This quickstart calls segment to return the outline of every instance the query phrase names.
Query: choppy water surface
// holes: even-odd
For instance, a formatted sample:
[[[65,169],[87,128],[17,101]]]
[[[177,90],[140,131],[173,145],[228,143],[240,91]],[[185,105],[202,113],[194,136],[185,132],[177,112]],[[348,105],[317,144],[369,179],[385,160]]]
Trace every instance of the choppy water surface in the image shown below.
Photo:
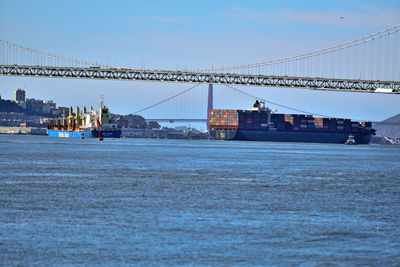
[[[97,139],[65,139],[29,136],[2,136],[0,142],[0,263],[6,265],[102,264],[107,265],[235,265],[373,265],[398,266],[400,259],[400,147],[386,146],[355,146],[314,144],[128,139],[98,141]]]

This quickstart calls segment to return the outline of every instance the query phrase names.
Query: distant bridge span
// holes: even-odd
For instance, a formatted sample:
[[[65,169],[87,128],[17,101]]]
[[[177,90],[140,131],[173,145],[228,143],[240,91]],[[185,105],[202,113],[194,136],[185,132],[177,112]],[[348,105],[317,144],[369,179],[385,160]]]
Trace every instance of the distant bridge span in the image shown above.
[[[180,122],[187,122],[200,123],[207,122],[207,119],[145,119],[147,123],[148,122],[167,122],[171,123]],[[400,123],[394,122],[376,121],[371,121],[374,125],[378,125],[378,123],[381,127],[381,125],[396,126],[400,126]]]
[[[144,119],[148,122],[167,122],[171,123],[180,122],[191,122],[198,123],[207,122],[207,119]]]
[[[0,75],[11,76],[61,78],[95,79],[110,80],[149,81],[158,82],[202,83],[204,83],[257,86],[297,88],[332,91],[367,92],[372,93],[385,93],[400,94],[400,82],[396,81],[363,80],[298,77],[261,75],[243,74],[190,72],[186,71],[147,70],[116,68],[84,67],[65,67],[43,66],[17,65],[0,65]]]

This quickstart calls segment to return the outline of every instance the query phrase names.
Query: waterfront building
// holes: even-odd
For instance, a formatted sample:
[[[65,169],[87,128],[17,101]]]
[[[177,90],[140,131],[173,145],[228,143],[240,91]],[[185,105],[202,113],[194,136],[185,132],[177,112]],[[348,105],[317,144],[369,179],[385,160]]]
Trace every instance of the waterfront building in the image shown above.
[[[18,102],[17,103],[21,102],[25,102],[25,91],[26,90],[18,89],[14,91],[14,102]]]

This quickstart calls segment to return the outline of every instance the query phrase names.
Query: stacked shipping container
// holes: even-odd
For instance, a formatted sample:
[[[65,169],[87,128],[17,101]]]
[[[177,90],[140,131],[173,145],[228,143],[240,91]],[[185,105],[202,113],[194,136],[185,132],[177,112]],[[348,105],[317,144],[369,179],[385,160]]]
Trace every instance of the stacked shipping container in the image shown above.
[[[270,117],[271,122],[277,131],[310,131],[343,132],[354,132],[367,131],[371,130],[371,122],[354,122],[349,119],[327,118],[315,118],[311,115],[295,114],[281,114],[273,113]],[[269,126],[268,115],[267,111],[253,110],[235,110],[213,109],[210,115],[209,127],[212,129],[233,129],[231,130],[242,129],[267,130]]]
[[[212,109],[210,116],[209,126],[210,128],[219,129],[237,129],[239,125],[239,119],[238,112],[239,111],[235,110],[234,110]]]
[[[317,131],[318,131],[322,130],[324,126],[323,119],[324,118],[314,118],[314,126]]]
[[[239,115],[242,112],[245,114],[244,117],[245,120],[244,125],[246,129],[267,129],[268,127],[268,117],[266,112],[265,112],[246,110],[246,111],[239,111]],[[239,124],[241,125],[240,115],[239,117]]]

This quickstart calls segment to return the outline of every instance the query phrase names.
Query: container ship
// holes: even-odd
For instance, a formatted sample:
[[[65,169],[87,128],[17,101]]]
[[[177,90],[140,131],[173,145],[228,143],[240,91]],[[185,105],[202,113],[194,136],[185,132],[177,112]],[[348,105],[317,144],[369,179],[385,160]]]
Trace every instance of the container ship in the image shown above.
[[[257,100],[252,109],[248,110],[237,110],[215,109],[211,111],[209,122],[209,132],[213,138],[221,140],[237,140],[260,141],[295,142],[329,143],[348,144],[368,144],[373,135],[375,135],[375,129],[372,129],[371,122],[361,122],[338,118],[315,118],[311,115],[297,114],[280,114],[265,107],[265,103]]]
[[[105,106],[101,98],[100,105],[100,109],[97,111],[91,107],[88,112],[84,106],[81,113],[79,107],[76,108],[76,112],[74,114],[71,106],[69,109],[69,114],[67,118],[57,119],[57,123],[53,120],[50,121],[48,127],[48,136],[53,137],[80,138],[88,137],[105,138],[120,138],[121,134],[121,128],[117,124],[110,121],[109,109]]]

